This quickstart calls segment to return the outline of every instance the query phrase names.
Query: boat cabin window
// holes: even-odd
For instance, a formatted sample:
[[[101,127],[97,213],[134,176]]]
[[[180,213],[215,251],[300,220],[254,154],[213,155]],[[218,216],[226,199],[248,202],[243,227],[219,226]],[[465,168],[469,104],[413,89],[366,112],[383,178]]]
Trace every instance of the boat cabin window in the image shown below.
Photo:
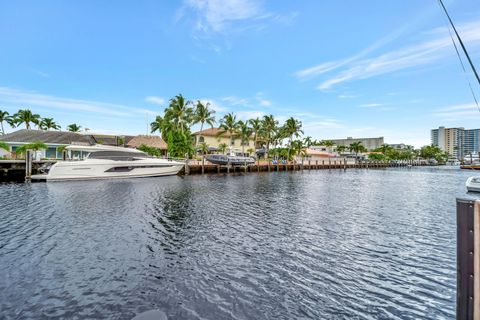
[[[137,160],[140,158],[145,158],[149,157],[145,153],[141,152],[136,152],[110,151],[97,151],[90,153],[91,154],[87,157],[90,159],[104,159],[109,160],[124,161],[128,161]]]

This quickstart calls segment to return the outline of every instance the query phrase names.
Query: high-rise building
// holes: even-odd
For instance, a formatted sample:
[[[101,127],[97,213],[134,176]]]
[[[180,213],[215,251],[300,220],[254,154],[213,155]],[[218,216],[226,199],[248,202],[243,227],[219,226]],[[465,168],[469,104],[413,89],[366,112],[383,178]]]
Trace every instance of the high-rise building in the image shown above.
[[[348,146],[354,142],[360,142],[366,149],[370,151],[375,149],[379,147],[384,144],[384,138],[382,137],[368,138],[358,138],[348,137],[345,139],[333,139],[329,140],[331,141],[337,146],[341,145],[346,146]]]
[[[437,129],[431,129],[431,144],[438,146],[442,150],[455,157],[460,159],[470,154],[476,154],[480,152],[480,129],[464,129],[463,127],[455,128],[450,128],[440,127]]]

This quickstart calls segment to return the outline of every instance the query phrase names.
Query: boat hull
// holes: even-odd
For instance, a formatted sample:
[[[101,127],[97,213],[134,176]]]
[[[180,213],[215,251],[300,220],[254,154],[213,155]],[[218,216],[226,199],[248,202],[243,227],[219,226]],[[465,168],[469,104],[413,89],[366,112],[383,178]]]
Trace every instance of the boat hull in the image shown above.
[[[46,175],[42,175],[32,176],[32,179],[39,180],[43,179],[47,181],[89,180],[105,179],[126,178],[153,177],[162,176],[175,175],[183,168],[183,164],[179,162],[175,162],[161,159],[148,159],[132,161],[92,160],[83,161],[61,162],[54,164]]]

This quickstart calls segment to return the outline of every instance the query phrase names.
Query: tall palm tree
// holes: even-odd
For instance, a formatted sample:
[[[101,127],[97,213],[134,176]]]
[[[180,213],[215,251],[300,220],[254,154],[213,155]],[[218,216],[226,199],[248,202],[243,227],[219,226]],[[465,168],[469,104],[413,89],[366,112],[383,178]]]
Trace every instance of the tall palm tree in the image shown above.
[[[194,112],[190,106],[192,102],[187,100],[180,94],[174,98],[170,100],[170,105],[165,111],[165,118],[173,122],[174,126],[183,134],[185,130],[186,131],[193,120],[193,116]]]
[[[358,153],[362,151],[364,147],[363,146],[360,141],[356,141],[358,142],[352,142],[349,146],[348,148],[350,151],[355,153],[356,157],[358,156]]]
[[[39,125],[40,129],[45,130],[53,129],[54,130],[59,130],[61,127],[52,119],[54,118],[44,118],[40,121]]]
[[[225,154],[226,149],[228,148],[227,144],[223,143],[222,143],[218,145],[218,150],[223,154]]]
[[[3,123],[5,122],[11,125],[12,126],[14,125],[13,120],[13,119],[9,114],[7,111],[4,111],[0,110],[0,123],[1,133],[4,134],[5,134],[4,128],[4,124]]]
[[[151,133],[155,133],[157,130],[161,135],[162,139],[166,141],[167,139],[167,132],[173,128],[173,126],[171,122],[170,122],[166,119],[160,116],[156,116],[155,121],[151,122],[150,125]]]
[[[390,145],[386,144],[383,144],[377,149],[380,153],[381,151],[383,155],[386,156],[387,152],[393,149]]]
[[[245,145],[248,144],[252,134],[252,129],[248,126],[248,122],[245,122],[241,120],[239,121],[238,122],[238,129],[237,133],[239,138],[240,138],[242,147],[242,152],[244,155],[245,151]]]
[[[314,144],[314,142],[310,136],[308,136],[303,139],[303,143],[306,148],[308,148]]]
[[[254,137],[254,148],[256,151],[259,136],[261,132],[262,128],[262,122],[258,117],[255,119],[251,119],[248,121],[251,127],[251,131]]]
[[[297,120],[292,117],[288,119],[287,119],[283,127],[287,136],[289,137],[289,151],[291,150],[292,140],[293,142],[293,137],[299,137],[303,132],[301,129],[302,125],[301,121]]]
[[[236,115],[233,113],[227,113],[220,121],[220,123],[218,135],[221,136],[225,134],[225,133],[229,133],[230,137],[230,144],[233,145],[233,142],[237,132],[239,125],[236,119]]]
[[[278,121],[274,119],[274,115],[266,115],[263,117],[262,124],[262,135],[266,143],[266,149],[265,158],[267,158],[269,152],[270,146],[273,141],[275,134],[278,129]]]
[[[38,125],[41,119],[40,115],[32,113],[32,111],[28,109],[20,109],[17,113],[13,115],[14,121],[17,124],[25,124],[27,130],[30,130],[31,128],[30,124],[32,123]]]
[[[336,149],[338,153],[340,153],[344,152],[347,148],[345,145],[338,145]]]
[[[67,126],[67,130],[71,132],[79,132],[81,128],[82,127],[76,124],[71,124]]]
[[[209,109],[210,103],[205,104],[205,105],[200,101],[198,99],[193,118],[193,123],[201,123],[200,132],[203,131],[204,122],[205,123],[209,124],[213,129],[214,122],[215,124],[215,119],[214,115],[215,111]]]

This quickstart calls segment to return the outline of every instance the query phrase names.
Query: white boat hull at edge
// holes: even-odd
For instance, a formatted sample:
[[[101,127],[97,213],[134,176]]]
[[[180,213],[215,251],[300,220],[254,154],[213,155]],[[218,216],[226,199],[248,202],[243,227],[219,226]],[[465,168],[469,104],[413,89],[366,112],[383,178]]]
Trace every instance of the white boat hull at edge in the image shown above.
[[[33,180],[59,181],[78,180],[91,180],[104,179],[127,178],[154,177],[160,176],[175,175],[181,170],[184,164],[180,162],[171,161],[163,159],[146,159],[131,161],[117,161],[101,159],[90,159],[82,161],[62,161],[58,162],[51,167],[48,174],[31,176]]]

